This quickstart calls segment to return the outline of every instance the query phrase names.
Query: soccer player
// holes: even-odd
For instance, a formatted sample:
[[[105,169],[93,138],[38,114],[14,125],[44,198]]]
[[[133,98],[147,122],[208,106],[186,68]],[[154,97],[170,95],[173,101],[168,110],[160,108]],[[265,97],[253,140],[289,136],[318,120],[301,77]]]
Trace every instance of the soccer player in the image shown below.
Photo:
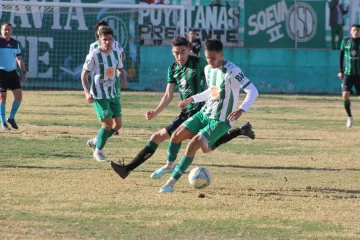
[[[339,70],[338,77],[343,80],[342,87],[342,97],[344,104],[345,109],[348,116],[347,120],[346,125],[349,128],[353,125],[353,117],[351,112],[350,93],[353,86],[355,86],[356,91],[357,95],[360,95],[360,59],[359,61],[360,53],[359,55],[360,47],[360,25],[354,23],[351,28],[351,38],[346,38],[342,41],[340,49],[339,66]]]
[[[176,87],[179,87],[181,99],[184,100],[203,91],[205,80],[204,69],[207,63],[204,59],[193,55],[189,55],[188,42],[185,37],[175,37],[172,41],[172,53],[175,58],[175,62],[168,68],[168,83],[164,94],[157,107],[154,110],[146,112],[145,117],[148,121],[154,118],[172,101]],[[111,165],[114,170],[121,178],[125,179],[129,174],[133,170],[139,166],[153,155],[158,148],[159,144],[170,138],[175,130],[184,122],[200,110],[204,103],[190,103],[187,107],[182,109],[181,113],[168,125],[164,128],[153,134],[147,144],[129,164],[123,165],[111,161]],[[252,130],[251,125],[248,123],[241,128],[236,128],[225,135],[217,142],[213,146],[214,150],[218,146],[240,135],[245,135],[253,139],[255,138],[254,132]],[[168,161],[166,165],[154,172],[151,176],[153,179],[157,179],[166,173],[170,173],[174,169],[175,163],[174,161]],[[177,145],[180,148],[181,143]]]
[[[1,26],[0,51],[0,112],[1,126],[3,130],[10,130],[6,122],[6,107],[7,89],[11,89],[14,95],[14,99],[9,117],[7,121],[13,129],[18,129],[18,126],[15,121],[15,116],[21,104],[22,98],[22,91],[18,73],[17,74],[16,67],[17,69],[16,62],[20,68],[22,72],[22,81],[27,81],[27,73],[24,61],[23,60],[19,42],[11,37],[12,35],[12,23],[3,23]]]
[[[100,162],[107,162],[106,158],[102,151],[109,136],[122,127],[122,118],[120,100],[120,88],[118,88],[116,83],[118,71],[120,71],[120,75],[121,81],[126,82],[121,55],[121,53],[112,49],[113,40],[113,31],[109,26],[104,26],[99,31],[99,36],[100,48],[96,49],[91,53],[87,55],[83,68],[81,79],[87,101],[93,104],[98,117],[102,121],[102,126],[100,129],[96,138],[97,139],[95,149],[93,155],[96,160]],[[90,72],[93,76],[93,80],[90,87],[88,81],[88,76]]]
[[[258,92],[256,88],[244,74],[239,67],[228,61],[223,58],[223,45],[221,41],[212,39],[206,41],[205,46],[205,56],[208,64],[205,68],[205,73],[208,89],[200,93],[181,101],[178,105],[181,108],[185,108],[188,104],[192,104],[206,101],[206,103],[199,112],[186,121],[172,134],[168,148],[167,159],[173,162],[176,158],[182,141],[191,138],[188,144],[184,155],[174,169],[170,178],[163,187],[161,187],[160,192],[172,192],[175,184],[193,161],[195,154],[200,148],[205,152],[211,151],[211,146],[222,136],[227,133],[236,120],[240,118],[244,112],[248,111],[258,96]],[[240,88],[244,89],[247,94],[241,105],[237,109]]]
[[[91,44],[90,45],[89,50],[89,54],[93,52],[94,50],[99,48],[100,47],[99,42],[99,37],[98,32],[102,27],[107,26],[108,26],[108,23],[104,20],[100,20],[94,27],[96,41]],[[114,40],[112,45],[112,49],[121,53],[122,55],[122,61],[124,62],[126,57],[125,53],[123,49],[120,45],[116,40]],[[96,143],[96,137],[87,141],[87,144],[90,148],[95,149]],[[118,89],[120,84],[121,86],[121,88],[125,88],[127,86],[127,82],[121,82],[117,80],[116,82],[117,86],[116,86]],[[115,131],[113,135],[119,135],[119,131]],[[118,72],[119,74],[120,76],[120,72]]]

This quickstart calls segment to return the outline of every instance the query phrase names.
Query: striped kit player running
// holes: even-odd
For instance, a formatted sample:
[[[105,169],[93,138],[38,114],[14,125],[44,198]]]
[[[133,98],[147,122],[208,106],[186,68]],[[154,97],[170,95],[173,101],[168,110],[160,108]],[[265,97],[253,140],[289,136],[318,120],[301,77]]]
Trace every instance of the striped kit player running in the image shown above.
[[[112,49],[113,37],[113,30],[109,27],[102,27],[99,31],[99,36],[100,48],[95,50],[87,56],[83,68],[81,78],[87,101],[93,104],[98,117],[102,123],[102,127],[100,129],[96,138],[96,144],[92,143],[94,150],[93,157],[100,162],[107,162],[107,161],[102,151],[106,143],[107,139],[122,127],[120,96],[120,84],[115,82],[120,81],[118,75],[123,79],[121,80],[126,82],[121,53]],[[89,72],[93,79],[89,87],[88,78]]]

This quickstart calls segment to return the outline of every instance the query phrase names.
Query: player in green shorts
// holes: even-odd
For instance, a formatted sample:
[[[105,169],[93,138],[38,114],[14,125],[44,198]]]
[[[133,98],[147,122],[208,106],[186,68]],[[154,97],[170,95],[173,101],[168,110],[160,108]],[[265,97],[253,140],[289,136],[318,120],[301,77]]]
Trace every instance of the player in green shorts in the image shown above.
[[[182,141],[191,138],[188,144],[184,155],[174,169],[170,178],[162,188],[161,186],[160,192],[172,192],[176,183],[192,162],[197,151],[201,148],[204,152],[208,152],[212,150],[211,146],[222,136],[227,133],[236,120],[240,118],[244,112],[248,111],[258,96],[258,92],[256,88],[244,74],[239,67],[228,61],[223,58],[223,46],[222,41],[211,39],[206,41],[204,50],[208,64],[204,70],[208,87],[208,89],[203,92],[190,97],[182,101],[177,105],[181,108],[185,108],[189,104],[193,103],[206,102],[202,109],[182,124],[172,135],[168,147],[167,161],[172,161],[176,160]],[[237,106],[240,88],[244,89],[247,95],[238,109]]]
[[[174,95],[175,89],[179,87],[180,97],[184,100],[196,94],[200,93],[204,90],[205,80],[205,76],[204,69],[207,64],[206,60],[189,54],[188,41],[185,37],[175,37],[172,41],[172,53],[175,58],[175,62],[170,65],[168,69],[167,86],[164,95],[158,105],[154,110],[149,111],[145,114],[145,118],[149,120],[153,119],[165,109],[172,100]],[[111,165],[115,172],[123,179],[127,177],[131,171],[135,169],[147,160],[152,157],[160,144],[171,137],[174,131],[184,122],[200,110],[204,103],[200,102],[198,103],[192,103],[183,108],[179,115],[169,124],[152,135],[146,145],[131,162],[126,165],[116,163],[112,161]],[[239,128],[233,129],[220,138],[212,147],[215,148],[220,145],[223,144],[240,135],[244,135],[254,140],[255,136],[250,123],[246,123],[245,125]],[[151,178],[156,179],[160,178],[163,174],[172,172],[175,165],[175,161],[168,161],[158,172],[158,170],[151,174]]]
[[[342,41],[340,49],[339,70],[338,77],[343,80],[342,85],[342,97],[344,104],[345,109],[348,116],[346,126],[350,128],[353,123],[353,117],[351,112],[350,103],[350,95],[352,87],[355,86],[357,96],[360,95],[360,59],[359,61],[360,53],[360,25],[354,23],[351,28],[351,38],[346,38]]]
[[[94,26],[95,34],[96,41],[90,44],[89,49],[89,54],[90,54],[95,50],[100,48],[99,35],[98,33],[101,28],[105,26],[109,26],[107,22],[105,20],[101,20]],[[122,62],[124,62],[126,57],[124,50],[116,40],[114,40],[112,44],[112,50],[121,53],[122,58]],[[97,137],[87,140],[87,144],[91,149],[95,150],[96,146]],[[121,81],[120,83],[120,79],[118,76],[115,83],[116,84],[116,88],[125,88],[127,85],[127,81]],[[114,131],[114,135],[119,135],[119,131]],[[118,74],[120,77],[121,72],[118,70]],[[92,74],[89,75],[92,76]]]
[[[106,143],[107,139],[122,127],[122,121],[120,99],[120,89],[116,83],[119,72],[120,74],[121,81],[126,82],[121,53],[112,49],[113,37],[113,31],[110,27],[104,26],[99,31],[99,38],[100,48],[96,49],[87,56],[83,68],[81,79],[87,101],[93,104],[98,117],[102,123],[102,127],[100,129],[96,138],[97,140],[93,155],[96,160],[100,162],[107,162],[106,158],[102,151]],[[92,76],[92,81],[90,87],[88,80],[89,72]]]

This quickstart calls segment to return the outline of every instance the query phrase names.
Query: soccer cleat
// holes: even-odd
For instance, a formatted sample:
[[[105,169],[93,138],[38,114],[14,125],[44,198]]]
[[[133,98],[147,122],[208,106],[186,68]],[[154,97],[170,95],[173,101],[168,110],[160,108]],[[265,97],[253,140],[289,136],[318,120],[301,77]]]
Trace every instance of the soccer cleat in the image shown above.
[[[130,174],[130,170],[129,172],[124,164],[119,164],[112,161],[110,162],[111,166],[116,173],[123,179],[124,179]]]
[[[119,131],[115,131],[113,134],[115,137],[115,135],[119,135]]]
[[[2,126],[2,129],[5,131],[7,131],[11,130],[5,122]]]
[[[169,173],[173,173],[171,172],[175,169],[174,168],[170,168],[172,169],[168,168],[162,167],[158,169],[151,174],[151,178],[154,179],[160,179],[163,175]]]
[[[160,188],[159,192],[161,192],[168,193],[173,192],[173,188],[175,187],[169,184],[166,184]]]
[[[94,143],[93,139],[91,139],[87,141],[87,144],[93,151],[94,152],[96,148],[96,144]]]
[[[252,129],[252,125],[248,122],[246,123],[242,126],[239,128],[241,132],[241,136],[242,135],[246,136],[252,139],[255,139],[255,134]]]
[[[17,129],[18,129],[18,125],[16,123],[14,119],[12,119],[8,118],[7,121],[11,126],[12,128]]]
[[[346,126],[349,128],[352,127],[353,117],[348,117],[347,120]]]
[[[104,162],[102,163],[108,162],[108,161],[105,156],[102,152],[94,152],[93,155],[94,159],[98,161],[99,162]]]

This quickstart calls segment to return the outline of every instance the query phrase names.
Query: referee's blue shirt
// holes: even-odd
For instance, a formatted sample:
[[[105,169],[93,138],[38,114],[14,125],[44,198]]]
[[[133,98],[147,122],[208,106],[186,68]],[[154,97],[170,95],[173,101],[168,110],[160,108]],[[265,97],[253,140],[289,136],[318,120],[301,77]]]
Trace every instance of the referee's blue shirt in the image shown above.
[[[17,69],[17,64],[16,57],[21,55],[21,50],[18,41],[12,38],[8,41],[7,42],[4,38],[0,37],[0,69],[9,72]]]

